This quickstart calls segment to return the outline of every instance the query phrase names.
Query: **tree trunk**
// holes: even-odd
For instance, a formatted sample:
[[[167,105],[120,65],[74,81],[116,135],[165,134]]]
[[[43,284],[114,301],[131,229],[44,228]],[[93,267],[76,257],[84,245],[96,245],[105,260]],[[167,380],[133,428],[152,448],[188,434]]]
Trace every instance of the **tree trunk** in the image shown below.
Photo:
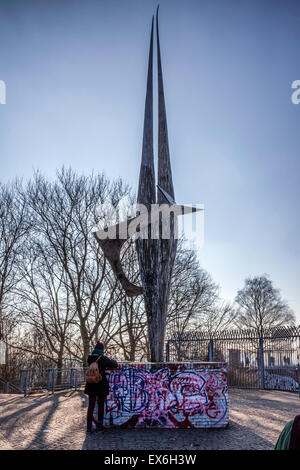
[[[87,329],[86,328],[85,324],[81,324],[80,331],[81,331],[81,335],[83,346],[83,353],[82,360],[83,366],[87,366],[88,364],[88,357],[90,353],[90,341]]]

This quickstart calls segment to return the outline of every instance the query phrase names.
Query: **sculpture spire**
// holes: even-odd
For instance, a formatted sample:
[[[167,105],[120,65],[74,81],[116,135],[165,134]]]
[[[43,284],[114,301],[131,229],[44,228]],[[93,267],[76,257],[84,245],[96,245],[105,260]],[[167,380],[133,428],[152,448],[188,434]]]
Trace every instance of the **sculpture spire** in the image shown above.
[[[110,227],[112,235],[108,235],[105,229],[98,230],[95,235],[116,276],[128,296],[134,296],[142,294],[144,296],[148,327],[151,361],[163,361],[164,355],[164,341],[171,280],[177,245],[177,236],[175,236],[175,217],[198,210],[191,207],[176,204],[173,185],[169,151],[167,124],[160,50],[158,23],[158,8],[156,14],[157,42],[158,88],[158,190],[156,198],[154,163],[153,136],[153,40],[154,16],[152,20],[148,66],[144,121],[142,152],[137,202],[145,206],[147,211],[132,218]],[[135,230],[141,233],[136,243],[142,287],[134,285],[125,275],[120,258],[120,251],[127,238],[130,238]],[[159,224],[159,233],[152,237],[152,228],[156,229]],[[169,236],[161,229],[169,226]],[[169,205],[169,212],[163,215],[162,211]],[[133,224],[133,232],[127,230]],[[153,209],[152,204],[158,203]]]
[[[153,147],[153,37],[154,17],[152,17],[152,21],[149,56],[148,65],[147,87],[145,104],[144,123],[143,138],[142,153],[142,157],[140,170],[139,183],[137,202],[146,206],[150,210],[150,205],[156,203],[155,190],[154,156]]]
[[[151,353],[151,360],[156,361],[159,356],[159,321],[158,317],[159,313],[157,308],[159,284],[157,265],[158,263],[158,240],[151,239],[151,224],[148,227],[148,238],[141,238],[136,240],[136,244],[145,303],[145,307],[148,323],[148,330]],[[156,203],[155,177],[154,166],[153,139],[153,37],[154,17],[152,17],[152,23],[150,45],[148,69],[147,86],[145,106],[142,154],[137,202],[146,206],[150,220],[151,205]]]
[[[157,201],[160,205],[168,203],[168,199],[175,200],[169,151],[167,123],[162,71],[160,47],[158,19],[158,6],[156,14],[157,52],[158,84],[158,186]],[[166,321],[170,290],[171,279],[174,262],[176,254],[177,241],[174,237],[174,214],[170,214],[170,218],[164,222],[160,220],[160,231],[164,223],[170,224],[170,235],[167,240],[160,234],[159,238],[158,261],[158,268],[157,266],[159,284],[157,310],[158,310],[158,327],[160,333],[158,339],[159,343],[158,348],[158,360],[162,361],[164,356],[164,344],[166,325]]]
[[[159,5],[156,12],[156,23],[157,45],[157,57],[158,79],[158,185],[170,195],[173,200],[175,200],[169,152],[168,134],[167,125],[166,109],[165,104],[163,81],[159,36],[158,15]],[[158,191],[158,195],[157,203],[167,203],[166,199],[162,192]]]

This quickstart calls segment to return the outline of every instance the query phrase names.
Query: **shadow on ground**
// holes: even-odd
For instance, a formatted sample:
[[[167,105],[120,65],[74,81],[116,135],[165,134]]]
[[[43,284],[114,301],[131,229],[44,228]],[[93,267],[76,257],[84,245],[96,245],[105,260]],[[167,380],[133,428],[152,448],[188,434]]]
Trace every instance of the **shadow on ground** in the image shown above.
[[[265,439],[247,427],[234,423],[230,423],[230,427],[226,429],[138,429],[106,430],[102,433],[95,433],[86,436],[82,448],[84,450],[153,450],[210,450],[273,449],[275,444]]]
[[[284,424],[291,419],[299,412],[300,399],[297,395],[286,392],[229,389],[229,415],[230,423],[228,429],[108,429],[101,433],[86,434],[86,423],[87,397],[81,392],[63,392],[54,395],[24,398],[18,395],[12,396],[0,395],[0,449],[50,449],[135,450],[257,450],[261,449],[268,450],[273,449]]]

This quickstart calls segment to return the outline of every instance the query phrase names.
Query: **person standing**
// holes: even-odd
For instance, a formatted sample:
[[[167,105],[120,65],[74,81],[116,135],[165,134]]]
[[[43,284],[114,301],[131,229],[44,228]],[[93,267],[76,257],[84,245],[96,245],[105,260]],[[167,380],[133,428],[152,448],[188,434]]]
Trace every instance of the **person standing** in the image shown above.
[[[87,415],[87,433],[92,433],[92,428],[93,414],[96,402],[98,403],[98,419],[96,431],[103,431],[104,429],[103,425],[104,407],[106,397],[109,393],[109,384],[105,372],[106,369],[114,369],[118,367],[118,364],[115,360],[111,359],[104,355],[104,345],[102,342],[98,341],[92,353],[88,357],[88,363],[89,365],[96,361],[102,378],[99,383],[86,383],[84,393],[88,395],[89,399]]]

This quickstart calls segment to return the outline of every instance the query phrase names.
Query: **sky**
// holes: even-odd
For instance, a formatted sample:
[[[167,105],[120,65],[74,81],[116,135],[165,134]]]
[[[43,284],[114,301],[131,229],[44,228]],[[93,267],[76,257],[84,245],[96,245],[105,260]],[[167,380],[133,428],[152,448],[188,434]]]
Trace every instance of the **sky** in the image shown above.
[[[205,210],[204,244],[198,254],[202,267],[208,270],[219,285],[224,299],[232,301],[248,276],[267,274],[293,309],[300,324],[300,224],[299,215],[300,185],[299,132],[300,106],[292,103],[292,81],[300,79],[299,28],[300,2],[296,0],[160,0],[160,37],[171,159],[176,200],[181,203],[204,204]],[[141,154],[148,53],[152,15],[158,3],[151,0],[0,0],[0,79],[6,83],[6,104],[0,104],[0,139],[1,181],[8,181],[17,176],[27,179],[38,169],[51,178],[62,165],[69,166],[81,172],[103,171],[111,178],[123,177],[136,192]]]

